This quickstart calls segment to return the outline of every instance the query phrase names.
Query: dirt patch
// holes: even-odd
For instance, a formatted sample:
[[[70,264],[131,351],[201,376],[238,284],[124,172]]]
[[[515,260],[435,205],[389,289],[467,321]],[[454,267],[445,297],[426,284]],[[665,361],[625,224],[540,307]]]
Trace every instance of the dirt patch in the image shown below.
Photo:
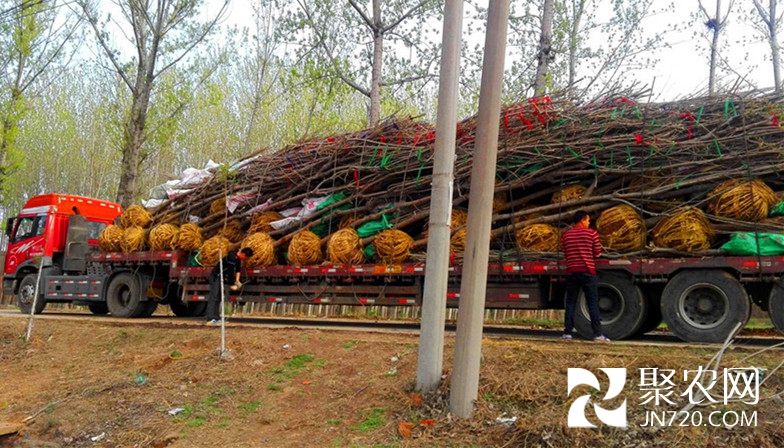
[[[755,426],[680,426],[651,428],[641,427],[648,411],[679,410],[683,403],[684,381],[679,377],[672,395],[681,406],[658,407],[643,403],[640,369],[660,368],[682,372],[708,363],[716,348],[647,346],[633,343],[596,344],[578,341],[485,339],[483,346],[477,409],[472,419],[457,419],[447,412],[454,340],[447,336],[444,385],[439,391],[421,396],[414,392],[419,338],[411,334],[302,329],[273,329],[230,324],[227,330],[228,357],[219,357],[220,329],[183,324],[174,328],[108,323],[94,319],[38,320],[32,342],[24,343],[25,319],[2,319],[0,329],[0,422],[18,422],[32,415],[36,418],[17,435],[0,437],[0,446],[212,447],[349,446],[429,447],[435,446],[784,446],[784,404],[771,396],[784,390],[784,373],[773,372],[760,389],[760,402],[752,405],[734,402],[697,408],[705,414],[756,413]],[[614,410],[626,399],[629,427],[623,430],[600,424],[598,428],[567,428],[567,416],[575,395],[567,397],[567,368],[579,367],[596,372],[605,367],[626,367],[630,375],[619,399],[602,402],[602,394],[585,388],[598,404]],[[782,350],[770,350],[746,359],[755,350],[741,347],[727,353],[721,367],[754,365],[770,373],[784,358]],[[586,418],[598,423],[591,406],[587,406]]]

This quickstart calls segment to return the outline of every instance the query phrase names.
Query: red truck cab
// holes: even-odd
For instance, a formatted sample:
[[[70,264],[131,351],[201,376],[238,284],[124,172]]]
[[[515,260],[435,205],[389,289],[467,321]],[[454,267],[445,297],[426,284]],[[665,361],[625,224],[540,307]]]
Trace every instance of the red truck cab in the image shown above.
[[[8,219],[6,226],[8,245],[3,269],[4,275],[3,288],[4,294],[16,294],[20,283],[26,276],[37,273],[40,267],[52,273],[63,272],[64,255],[69,249],[69,245],[74,243],[68,241],[69,224],[73,216],[82,216],[78,221],[83,222],[82,233],[86,233],[87,247],[97,245],[99,233],[122,213],[122,207],[117,203],[73,195],[57,194],[47,194],[33,197],[27,201],[20,213],[16,216]]]

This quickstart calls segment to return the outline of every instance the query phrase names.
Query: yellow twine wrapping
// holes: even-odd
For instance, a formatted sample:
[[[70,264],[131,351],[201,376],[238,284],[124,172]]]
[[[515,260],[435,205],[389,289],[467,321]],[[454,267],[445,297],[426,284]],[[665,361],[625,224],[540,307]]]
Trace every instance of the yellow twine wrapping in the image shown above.
[[[414,241],[412,237],[400,230],[394,229],[388,229],[379,233],[374,240],[374,244],[376,249],[376,253],[383,264],[396,264],[404,262],[408,257]]]
[[[254,253],[252,257],[247,258],[244,262],[245,267],[268,266],[273,265],[277,263],[274,246],[274,241],[267,233],[261,232],[256,232],[245,238],[241,244],[241,248],[248,248],[252,249]]]
[[[356,230],[349,228],[342,228],[330,236],[327,246],[327,254],[328,258],[332,263],[339,264],[362,264],[365,260],[361,242]]]
[[[132,205],[123,212],[120,218],[120,223],[123,228],[135,227],[146,228],[152,223],[152,215],[143,207],[139,205]]]
[[[312,232],[307,230],[300,231],[293,235],[288,249],[287,260],[290,265],[309,265],[318,264],[323,261],[323,257],[320,238]]]
[[[525,227],[516,232],[516,241],[518,249],[522,252],[557,252],[559,243],[560,233],[558,229],[548,224],[532,224]]]
[[[147,238],[147,234],[146,230],[140,227],[134,227],[129,227],[124,230],[122,249],[125,252],[133,252],[145,250],[145,245]]]
[[[149,234],[149,245],[152,250],[156,251],[171,250],[175,249],[175,244],[179,235],[179,228],[172,224],[164,223],[152,228]]]
[[[228,254],[231,244],[229,240],[223,236],[217,235],[205,241],[199,250],[198,258],[201,265],[207,267],[211,267],[218,264],[222,256],[226,256]]]
[[[715,234],[710,223],[701,210],[694,207],[684,207],[675,211],[673,215],[662,219],[651,231],[652,241],[655,246],[689,252],[705,250],[710,247],[715,238]]]
[[[261,232],[269,233],[275,230],[269,223],[283,219],[283,217],[280,213],[273,211],[265,211],[261,213],[255,213],[252,218],[250,227],[248,231],[249,234],[253,234]]]
[[[179,232],[175,245],[175,247],[181,250],[190,251],[198,250],[204,241],[201,230],[195,223],[186,223],[181,226]]]
[[[233,243],[238,243],[243,240],[244,234],[241,223],[239,219],[231,219],[226,223],[225,228],[221,228],[218,233],[218,234],[223,236],[230,240]]]
[[[634,208],[624,204],[613,207],[602,212],[596,222],[596,229],[599,234],[602,245],[605,249],[620,252],[628,252],[637,251],[643,249],[645,245],[646,230],[644,221]]]
[[[458,230],[451,236],[450,241],[450,253],[464,253],[465,249],[467,230],[464,226],[464,228]]]
[[[551,204],[558,204],[562,202],[566,202],[582,198],[587,191],[586,187],[578,184],[574,184],[566,187],[561,190],[554,193],[551,198]]]
[[[124,237],[124,230],[122,227],[115,225],[110,225],[103,229],[103,230],[99,235],[98,241],[100,250],[104,252],[116,252],[121,251]]]
[[[223,211],[226,209],[226,199],[222,197],[213,201],[210,205],[210,215],[213,215]]]
[[[772,189],[759,179],[755,179],[747,182],[731,181],[725,182],[716,187],[709,195],[709,204],[708,209],[711,214],[740,221],[755,222],[767,218],[770,207],[777,203],[777,198]]]

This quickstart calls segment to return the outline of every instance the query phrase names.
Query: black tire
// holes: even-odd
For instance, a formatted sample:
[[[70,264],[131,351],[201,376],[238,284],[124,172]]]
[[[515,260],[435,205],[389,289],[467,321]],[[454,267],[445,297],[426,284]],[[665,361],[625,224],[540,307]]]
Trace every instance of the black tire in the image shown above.
[[[619,273],[599,272],[598,277],[598,297],[603,333],[612,340],[620,340],[634,335],[640,328],[644,322],[648,311],[648,304],[639,287],[635,285],[629,276]],[[575,328],[580,335],[591,340],[593,337],[587,303],[583,292],[581,290],[578,300],[575,316]]]
[[[784,333],[784,282],[781,282],[774,285],[770,293],[768,304],[768,312],[773,325],[782,333]]]
[[[17,296],[17,300],[20,310],[24,314],[30,314],[33,306],[36,284],[38,277],[38,273],[32,273],[26,275],[22,280],[18,289]],[[44,298],[43,289],[39,287],[38,295],[38,299],[35,304],[35,309],[34,314],[41,314],[46,306],[46,302]]]
[[[97,303],[93,304],[87,305],[92,314],[99,315],[104,315],[108,314],[109,310],[107,304],[105,303]]]
[[[668,328],[679,338],[688,342],[724,342],[739,322],[745,325],[749,318],[751,307],[748,295],[740,282],[729,273],[719,270],[700,270],[696,271],[684,271],[674,276],[664,288],[661,301],[661,311]]]
[[[639,330],[635,334],[635,336],[641,336],[656,329],[663,321],[660,304],[661,300],[662,286],[645,285],[642,289],[648,304],[648,311],[645,320]]]
[[[142,313],[146,305],[146,301],[142,301],[142,296],[145,292],[142,288],[140,279],[132,273],[128,272],[122,272],[111,279],[107,289],[107,305],[112,316],[119,317],[135,317]]]
[[[181,317],[195,317],[202,316],[206,313],[207,303],[202,301],[198,302],[189,302],[186,304],[178,300],[178,301],[170,303],[171,310],[176,316]]]

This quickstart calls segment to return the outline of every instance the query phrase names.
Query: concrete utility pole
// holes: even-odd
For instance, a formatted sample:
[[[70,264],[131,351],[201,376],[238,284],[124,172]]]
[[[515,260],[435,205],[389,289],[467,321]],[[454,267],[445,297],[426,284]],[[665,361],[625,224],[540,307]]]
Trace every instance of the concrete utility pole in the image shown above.
[[[489,7],[477,126],[470,191],[466,241],[457,328],[455,356],[450,398],[450,411],[458,417],[467,418],[472,415],[478,388],[481,347],[492,212],[492,202],[494,191],[497,154],[501,90],[504,64],[509,6],[509,0],[490,0]]]
[[[444,21],[435,144],[435,152],[429,221],[429,229],[423,298],[417,377],[417,390],[434,391],[439,385],[443,368],[444,329],[450,245],[450,233],[456,129],[456,110],[459,70],[463,6],[463,0],[446,1]]]

